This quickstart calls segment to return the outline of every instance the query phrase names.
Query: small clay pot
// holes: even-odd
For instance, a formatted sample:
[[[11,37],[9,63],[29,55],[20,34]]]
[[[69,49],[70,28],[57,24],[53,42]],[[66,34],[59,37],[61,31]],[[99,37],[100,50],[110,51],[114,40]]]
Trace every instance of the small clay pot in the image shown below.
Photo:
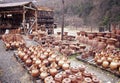
[[[62,81],[62,75],[58,74],[56,74],[55,77],[55,81],[60,82]]]
[[[62,82],[63,83],[72,83],[70,78],[64,78]]]
[[[92,82],[91,78],[87,77],[85,79],[84,77],[84,82],[82,83],[92,83]]]
[[[74,75],[69,75],[69,79],[70,78],[72,83],[76,83],[76,76]]]
[[[72,67],[70,68],[73,73],[75,73],[79,72],[79,67]]]

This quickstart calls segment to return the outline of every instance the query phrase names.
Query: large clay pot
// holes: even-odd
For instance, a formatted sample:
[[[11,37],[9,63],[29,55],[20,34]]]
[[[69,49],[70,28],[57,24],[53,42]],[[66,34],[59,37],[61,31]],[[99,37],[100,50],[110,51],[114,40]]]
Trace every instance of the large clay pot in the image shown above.
[[[64,63],[62,66],[62,69],[65,70],[69,69],[69,64],[68,63]]]
[[[29,58],[28,58],[25,63],[26,63],[27,66],[31,66],[32,64],[32,60]]]
[[[98,65],[101,65],[102,64],[102,60],[100,59],[98,59],[97,62]]]
[[[118,65],[117,66],[117,62],[111,62],[110,65],[110,69],[113,70],[117,69]]]
[[[56,75],[58,71],[57,70],[56,68],[52,68],[49,70],[51,75],[54,76]]]
[[[31,71],[31,75],[34,77],[38,77],[39,75],[39,70],[35,68],[36,69],[32,69]]]
[[[109,62],[107,61],[103,61],[102,65],[105,69],[106,68],[109,66]]]
[[[43,72],[41,72],[40,77],[41,79],[45,79],[48,75],[49,74],[45,71]]]

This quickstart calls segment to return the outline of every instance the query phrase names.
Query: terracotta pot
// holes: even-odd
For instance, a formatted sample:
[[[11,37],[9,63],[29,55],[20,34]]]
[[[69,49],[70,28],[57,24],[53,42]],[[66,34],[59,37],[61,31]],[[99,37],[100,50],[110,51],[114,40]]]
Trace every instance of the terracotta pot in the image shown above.
[[[61,59],[58,63],[59,67],[63,67],[62,66],[64,63],[63,59],[62,61]]]
[[[110,69],[113,70],[117,69],[118,65],[117,62],[111,62],[110,65]]]
[[[83,80],[82,74],[83,73],[79,72],[75,74],[78,81],[79,80]]]
[[[94,35],[92,34],[88,34],[89,41],[90,40],[94,38]]]
[[[75,75],[69,75],[69,79],[70,78],[72,83],[76,83],[77,80]]]
[[[65,71],[67,75],[71,75],[72,73],[70,69],[66,70]]]
[[[38,77],[39,75],[39,70],[37,69],[32,69],[31,71],[31,75],[34,77]]]
[[[84,72],[86,67],[84,65],[80,65],[78,66],[80,71],[83,72]]]
[[[92,82],[91,78],[87,77],[85,79],[84,77],[84,82],[82,83],[92,83]]]
[[[111,62],[113,58],[109,57],[107,59],[108,62]]]
[[[23,58],[25,55],[24,51],[23,53],[22,51],[18,56],[21,58],[19,59],[23,59]]]
[[[32,60],[29,58],[28,58],[25,63],[26,63],[27,66],[31,66],[32,64]]]
[[[111,45],[115,45],[116,39],[112,38],[111,38],[107,40],[107,44]]]
[[[41,72],[40,77],[41,79],[45,79],[48,75],[49,74],[45,71],[43,72]]]
[[[62,75],[58,74],[56,74],[55,77],[55,81],[60,82],[62,81]]]
[[[95,83],[100,83],[100,81],[95,77],[91,79],[93,80],[92,81]]]
[[[70,78],[64,78],[62,82],[63,83],[72,83]]]
[[[56,68],[52,68],[49,70],[51,75],[54,76],[56,75],[58,71],[57,70]]]
[[[79,72],[79,67],[72,67],[70,68],[73,73],[75,73]]]
[[[64,63],[62,66],[62,69],[65,70],[69,69],[69,64],[68,63]]]
[[[106,34],[101,32],[100,32],[98,33],[97,34],[98,37],[102,37]]]
[[[62,72],[62,77],[64,78],[68,77],[67,73],[65,72],[66,71]]]
[[[97,62],[98,65],[101,65],[103,61],[100,59],[98,59]]]
[[[51,76],[49,76],[45,78],[44,81],[46,83],[51,82],[49,81],[53,80],[53,77]]]
[[[91,77],[91,73],[87,72],[89,71],[84,71],[83,74],[85,77]]]
[[[105,69],[106,68],[109,66],[109,62],[107,61],[103,61],[102,65]]]

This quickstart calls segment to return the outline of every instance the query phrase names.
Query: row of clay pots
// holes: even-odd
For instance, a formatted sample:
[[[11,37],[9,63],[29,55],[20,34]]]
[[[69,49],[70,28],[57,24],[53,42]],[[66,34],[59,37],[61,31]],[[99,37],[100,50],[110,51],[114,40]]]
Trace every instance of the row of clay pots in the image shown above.
[[[15,49],[22,46],[25,46],[25,42],[23,38],[20,34],[7,34],[2,36],[2,40],[4,41],[6,48],[6,50],[13,49]]]
[[[120,74],[120,54],[119,56],[120,52],[118,54],[117,50],[115,55],[115,52],[114,55],[111,51],[107,52],[103,52],[103,51],[99,53],[96,53],[95,58],[94,59],[97,64],[98,65],[102,66],[104,68],[111,68],[109,69],[119,71]]]
[[[115,49],[115,47],[119,47],[120,43],[120,42],[113,38],[107,38],[101,37],[93,38],[93,35],[91,34],[89,34],[88,37],[83,36],[79,36],[78,39],[81,43],[87,44],[93,47],[94,48],[95,48],[99,50],[107,48],[105,47],[112,49],[110,50]]]
[[[120,35],[120,29],[116,29],[114,28],[110,31],[112,31],[112,33],[119,35]]]

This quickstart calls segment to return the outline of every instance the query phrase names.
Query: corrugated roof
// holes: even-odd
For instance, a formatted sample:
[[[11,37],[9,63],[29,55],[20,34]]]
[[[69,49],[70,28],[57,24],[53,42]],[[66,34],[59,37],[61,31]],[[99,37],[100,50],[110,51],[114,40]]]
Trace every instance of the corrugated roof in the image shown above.
[[[37,7],[38,10],[49,11],[53,11],[53,10],[47,7],[44,7],[40,6],[42,7]]]
[[[14,3],[8,3],[0,4],[0,7],[3,7],[1,8],[6,7],[12,7],[25,5],[30,3],[32,2],[16,2]]]

